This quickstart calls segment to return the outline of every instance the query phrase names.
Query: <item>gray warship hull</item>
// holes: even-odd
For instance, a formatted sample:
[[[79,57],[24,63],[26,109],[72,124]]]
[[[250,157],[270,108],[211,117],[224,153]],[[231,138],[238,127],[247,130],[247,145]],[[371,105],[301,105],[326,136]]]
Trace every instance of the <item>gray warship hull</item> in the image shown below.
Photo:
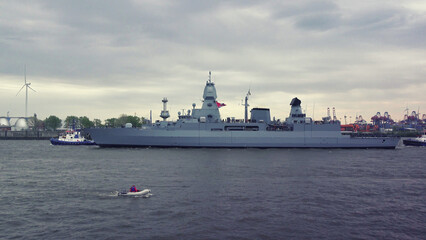
[[[387,148],[394,149],[398,144],[400,138],[386,137],[353,137],[346,135],[336,134],[336,131],[328,131],[311,129],[306,129],[307,126],[303,126],[303,131],[294,130],[292,131],[247,131],[242,130],[232,131],[227,131],[219,130],[218,126],[210,126],[197,124],[199,129],[192,130],[186,129],[177,130],[148,128],[144,129],[132,128],[98,128],[88,129],[87,131],[99,146],[104,147],[201,147],[206,148],[210,147],[219,148]]]

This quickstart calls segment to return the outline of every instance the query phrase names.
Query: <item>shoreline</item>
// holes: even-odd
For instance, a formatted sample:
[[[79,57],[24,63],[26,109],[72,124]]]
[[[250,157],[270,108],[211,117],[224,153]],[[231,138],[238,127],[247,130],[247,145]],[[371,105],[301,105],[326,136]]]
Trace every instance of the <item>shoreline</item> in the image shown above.
[[[0,140],[48,140],[51,138],[56,138],[64,131],[0,131]]]

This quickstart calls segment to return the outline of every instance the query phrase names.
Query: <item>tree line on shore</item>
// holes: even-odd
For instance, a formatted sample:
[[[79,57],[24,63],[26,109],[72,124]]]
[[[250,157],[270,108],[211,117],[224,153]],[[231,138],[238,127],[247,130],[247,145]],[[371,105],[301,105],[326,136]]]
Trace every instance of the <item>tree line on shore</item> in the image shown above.
[[[123,127],[127,123],[131,123],[133,127],[140,127],[144,124],[148,123],[147,119],[142,117],[126,115],[127,114],[122,114],[117,118],[112,118],[106,119],[103,123],[100,119],[96,119],[91,120],[86,116],[76,117],[78,116],[67,116],[65,120],[63,121],[55,115],[51,115],[44,120],[39,120],[36,116],[29,118],[29,125],[34,126],[34,129],[52,130],[56,130],[61,127],[68,128],[73,128],[71,127],[79,128],[102,127]]]

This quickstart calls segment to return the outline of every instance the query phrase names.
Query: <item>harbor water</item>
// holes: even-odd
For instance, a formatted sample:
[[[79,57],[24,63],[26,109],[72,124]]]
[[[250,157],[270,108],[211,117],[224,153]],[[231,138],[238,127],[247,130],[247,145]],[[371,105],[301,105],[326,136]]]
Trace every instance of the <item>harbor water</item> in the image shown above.
[[[395,150],[365,149],[244,149],[148,148],[100,148],[96,146],[52,146],[49,141],[0,141],[0,239],[424,239],[426,232],[426,147],[399,147]],[[153,192],[151,197],[118,197],[115,192],[127,189],[134,184],[140,189],[149,188]]]

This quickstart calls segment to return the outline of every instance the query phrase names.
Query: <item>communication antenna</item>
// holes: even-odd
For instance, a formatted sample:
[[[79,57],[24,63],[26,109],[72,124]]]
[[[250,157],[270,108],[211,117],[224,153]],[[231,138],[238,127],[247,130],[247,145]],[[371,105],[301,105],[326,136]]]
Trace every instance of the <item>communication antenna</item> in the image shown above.
[[[162,101],[163,103],[163,110],[161,112],[160,117],[163,118],[163,121],[167,121],[165,120],[170,117],[169,112],[167,109],[167,104],[168,100],[165,96]]]
[[[35,92],[37,92],[32,88],[30,87],[31,83],[27,83],[26,78],[26,65],[24,65],[24,84],[21,88],[16,95],[17,97],[18,95],[23,88],[26,87],[26,92],[25,109],[25,119],[27,119],[28,102],[28,88]]]
[[[245,108],[245,123],[249,122],[248,121],[248,105],[249,107],[248,100],[249,96],[251,95],[250,88],[249,89],[246,95],[245,100],[244,106]]]

